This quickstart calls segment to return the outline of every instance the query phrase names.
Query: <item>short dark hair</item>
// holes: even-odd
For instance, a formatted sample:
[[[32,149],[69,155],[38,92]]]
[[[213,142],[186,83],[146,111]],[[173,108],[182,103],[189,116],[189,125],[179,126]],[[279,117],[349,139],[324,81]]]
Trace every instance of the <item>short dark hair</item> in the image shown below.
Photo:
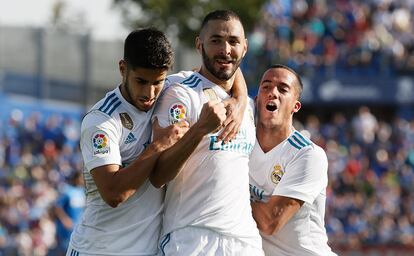
[[[239,16],[234,12],[230,10],[216,10],[207,14],[203,20],[201,26],[200,31],[202,31],[206,25],[210,20],[221,20],[228,21],[232,19],[238,20],[241,24],[241,20]]]
[[[153,69],[170,69],[173,63],[173,51],[170,43],[164,33],[154,28],[146,28],[144,29],[134,30],[126,37],[124,44],[124,59],[131,68],[137,68],[137,67]]]
[[[300,99],[303,89],[303,84],[301,79],[298,73],[291,68],[285,65],[281,64],[273,64],[267,69],[275,69],[279,68],[288,70],[289,71],[293,74],[294,74],[297,80],[298,86],[298,98]]]

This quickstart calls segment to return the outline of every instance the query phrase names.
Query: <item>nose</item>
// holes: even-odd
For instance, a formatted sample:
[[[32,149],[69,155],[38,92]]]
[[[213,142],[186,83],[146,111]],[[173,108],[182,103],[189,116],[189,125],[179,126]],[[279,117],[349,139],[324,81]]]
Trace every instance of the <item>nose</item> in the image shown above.
[[[221,45],[220,50],[220,54],[223,55],[230,55],[231,51],[231,46],[227,41],[223,41],[223,43]]]
[[[146,100],[150,100],[155,98],[155,86],[151,85],[148,85],[147,87],[146,85],[143,91],[143,95]]]
[[[271,99],[276,99],[278,95],[278,91],[276,87],[272,88],[274,89],[269,90],[268,94],[268,98]]]

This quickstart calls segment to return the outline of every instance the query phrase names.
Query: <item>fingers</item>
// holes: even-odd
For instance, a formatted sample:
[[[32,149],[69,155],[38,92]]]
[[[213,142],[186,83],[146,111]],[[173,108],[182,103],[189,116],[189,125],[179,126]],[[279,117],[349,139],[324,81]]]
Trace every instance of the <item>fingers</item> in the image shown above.
[[[236,138],[240,128],[240,126],[237,122],[233,121],[231,121],[223,130],[218,136],[218,140],[224,141],[223,142],[224,144]]]
[[[209,101],[208,104],[211,110],[216,116],[219,120],[220,126],[222,126],[227,117],[226,116],[227,109],[224,107],[224,103],[222,101],[214,100],[213,101]]]
[[[175,125],[181,128],[189,128],[190,125],[189,124],[186,120],[181,120],[183,121],[180,121],[174,124]]]
[[[232,98],[229,98],[222,101],[222,102],[225,108],[226,108],[230,105]]]
[[[158,119],[159,118],[155,117],[152,125],[154,129],[155,128],[157,129],[160,128],[159,121],[158,123]]]

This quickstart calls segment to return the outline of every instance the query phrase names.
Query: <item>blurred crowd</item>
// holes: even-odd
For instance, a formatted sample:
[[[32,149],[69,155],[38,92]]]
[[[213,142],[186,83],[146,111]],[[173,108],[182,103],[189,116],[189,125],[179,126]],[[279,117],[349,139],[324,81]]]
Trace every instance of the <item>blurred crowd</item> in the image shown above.
[[[414,70],[414,21],[413,17],[414,1],[408,0],[269,0],[263,10],[263,17],[253,30],[249,37],[249,50],[244,66],[247,77],[253,77],[251,82],[259,81],[258,72],[273,63],[284,63],[310,78],[314,76],[361,75],[383,75],[402,74]]]
[[[295,120],[295,127],[307,133],[315,142],[326,150],[329,161],[329,184],[327,192],[326,223],[330,244],[335,248],[356,248],[367,245],[414,245],[414,120],[407,120],[395,116],[391,123],[373,115],[368,107],[362,107],[354,115],[346,116],[340,113],[333,114],[332,120],[322,120],[314,115],[310,115],[300,122]],[[82,180],[79,175],[82,169],[82,159],[78,147],[80,120],[67,118],[57,114],[44,117],[40,112],[34,112],[24,115],[18,110],[13,110],[7,119],[1,122],[0,137],[0,255],[63,255],[73,224],[79,220],[85,201]]]
[[[295,126],[300,129],[305,129],[316,143],[324,148],[327,154],[329,163],[328,171],[329,177],[329,184],[327,192],[326,217],[326,226],[330,243],[335,248],[360,248],[368,245],[390,245],[413,246],[414,242],[414,119],[408,121],[395,115],[392,121],[386,121],[373,115],[368,107],[362,106],[354,116],[346,116],[340,113],[333,114],[332,120],[322,123],[317,116],[309,115],[303,125],[298,122]]]
[[[40,112],[31,112],[26,115],[21,111],[15,108],[5,120],[1,120],[0,127],[0,255],[63,255],[73,225],[80,216],[84,206],[85,199],[81,176],[82,160],[78,147],[80,125],[78,120],[58,114],[47,116]]]
[[[323,120],[317,115],[308,115],[306,120],[296,121],[295,127],[308,133],[312,140],[325,149],[329,160],[329,184],[327,192],[326,223],[330,244],[335,248],[358,248],[365,245],[414,245],[414,121],[395,116],[392,121],[373,115],[368,107],[362,107],[352,115],[333,114],[331,120]],[[256,82],[260,80],[258,76],[270,63],[284,63],[310,78],[315,76],[366,75],[399,75],[414,71],[414,0],[269,0],[263,10],[263,18],[249,36],[249,50],[244,63],[245,76]],[[0,255],[64,255],[70,232],[75,222],[80,218],[85,201],[82,180],[79,175],[82,171],[82,158],[78,147],[80,120],[59,114],[46,115],[36,111],[25,113],[15,108],[0,124]]]

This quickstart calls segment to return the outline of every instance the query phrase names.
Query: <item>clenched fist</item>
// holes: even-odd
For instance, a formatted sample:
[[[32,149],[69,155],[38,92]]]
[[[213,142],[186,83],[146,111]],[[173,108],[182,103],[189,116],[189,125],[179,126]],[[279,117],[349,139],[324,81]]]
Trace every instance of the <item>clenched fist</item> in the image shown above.
[[[226,119],[226,110],[225,106],[223,102],[217,100],[213,100],[208,102],[203,105],[198,122],[196,124],[198,127],[205,135],[210,133],[215,132],[222,128],[223,123]]]

